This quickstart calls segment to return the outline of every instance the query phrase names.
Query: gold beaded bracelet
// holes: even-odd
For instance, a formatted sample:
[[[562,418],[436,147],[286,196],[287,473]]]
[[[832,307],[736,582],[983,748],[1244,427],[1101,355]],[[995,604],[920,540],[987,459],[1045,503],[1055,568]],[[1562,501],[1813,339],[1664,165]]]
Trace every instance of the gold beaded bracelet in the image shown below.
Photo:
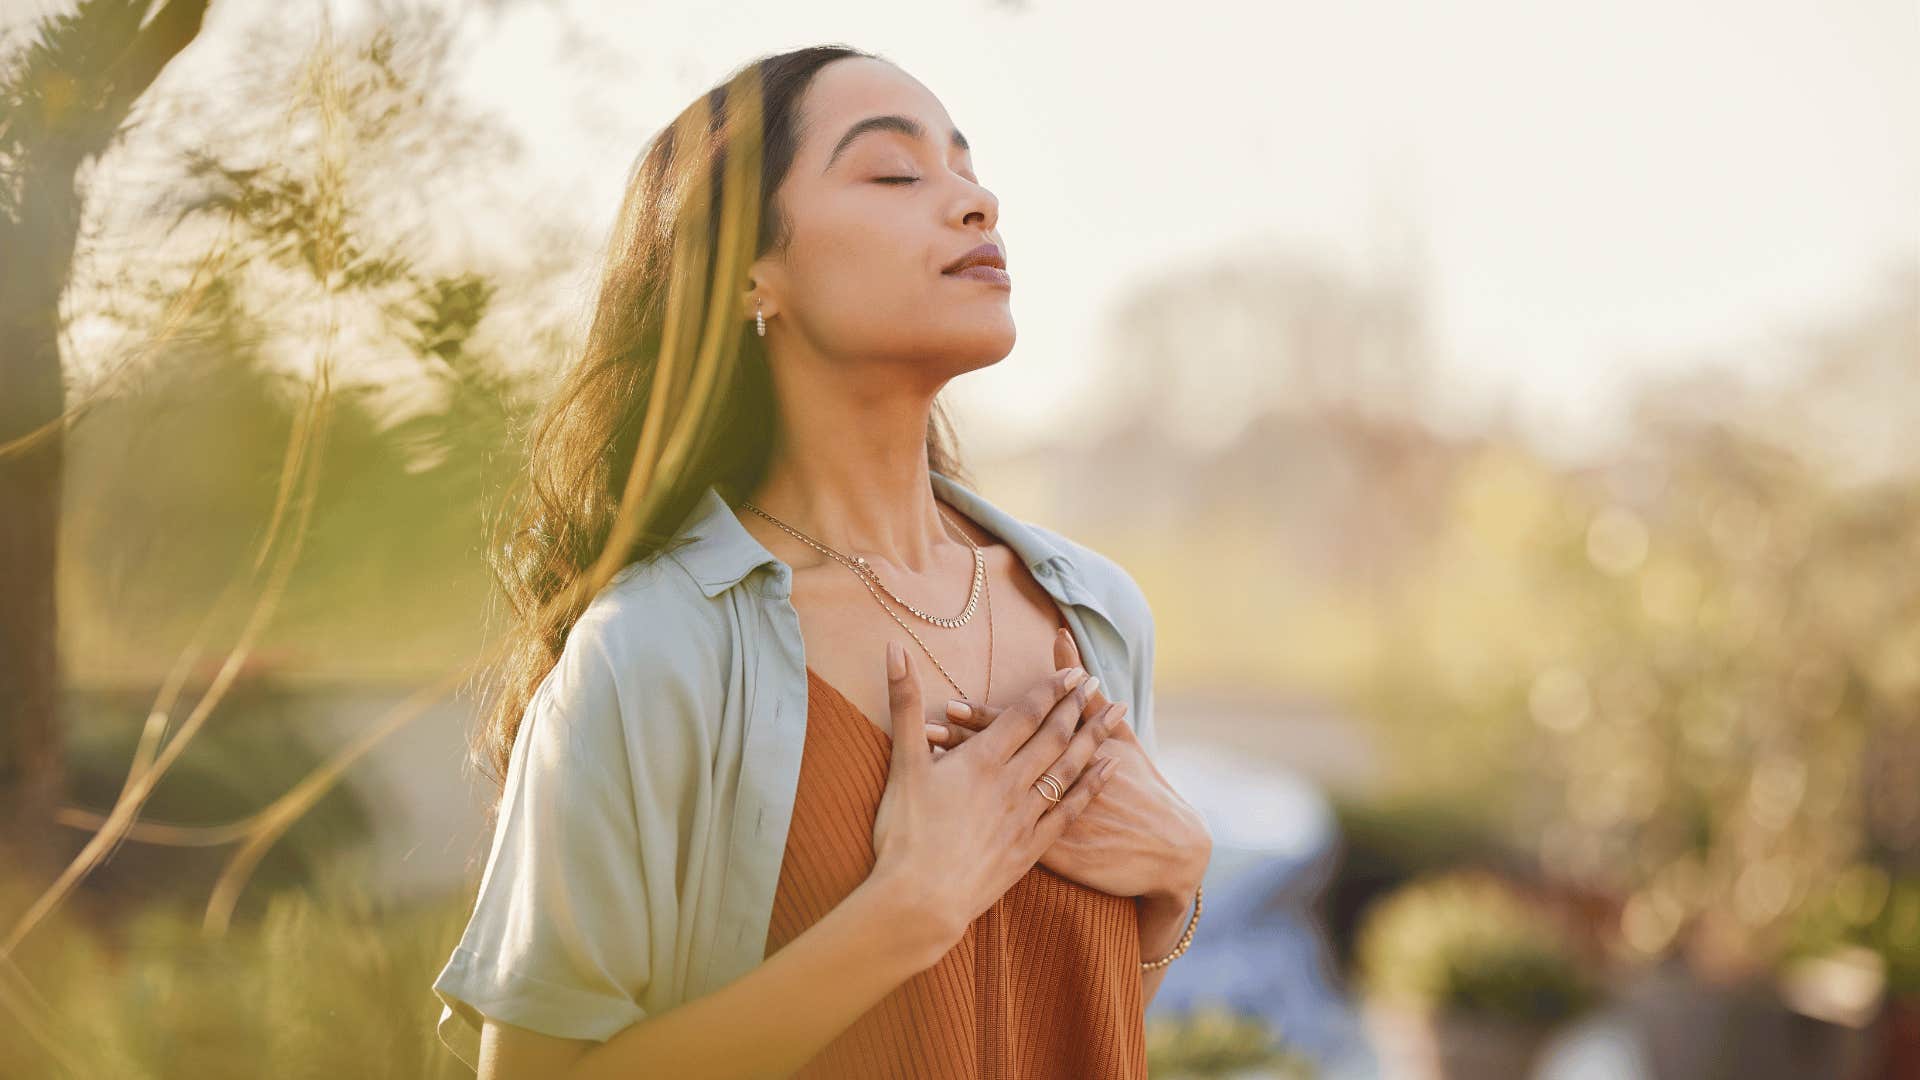
[[[1187,950],[1193,939],[1195,929],[1199,920],[1202,908],[1202,888],[1197,884],[1193,912],[1185,929],[1177,944],[1169,954],[1156,960],[1140,962],[1141,971],[1149,971],[1164,967],[1180,956]]]

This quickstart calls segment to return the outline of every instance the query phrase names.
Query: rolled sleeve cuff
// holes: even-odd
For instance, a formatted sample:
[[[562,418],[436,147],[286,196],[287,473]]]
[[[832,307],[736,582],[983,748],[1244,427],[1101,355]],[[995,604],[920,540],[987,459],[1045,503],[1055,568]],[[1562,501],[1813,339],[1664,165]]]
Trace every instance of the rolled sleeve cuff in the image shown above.
[[[482,1022],[487,1018],[555,1037],[604,1042],[620,1031],[646,1017],[647,1012],[631,999],[534,978],[464,948],[457,948],[432,986],[443,1007],[436,1029],[440,1042],[477,1074]]]

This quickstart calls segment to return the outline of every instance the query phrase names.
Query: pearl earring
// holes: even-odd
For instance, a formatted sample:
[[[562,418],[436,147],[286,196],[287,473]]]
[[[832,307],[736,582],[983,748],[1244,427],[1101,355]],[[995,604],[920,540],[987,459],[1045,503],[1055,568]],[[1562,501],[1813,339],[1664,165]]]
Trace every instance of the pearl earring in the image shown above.
[[[756,329],[758,336],[764,337],[766,333],[766,326],[763,313],[759,310],[761,302],[756,300]]]

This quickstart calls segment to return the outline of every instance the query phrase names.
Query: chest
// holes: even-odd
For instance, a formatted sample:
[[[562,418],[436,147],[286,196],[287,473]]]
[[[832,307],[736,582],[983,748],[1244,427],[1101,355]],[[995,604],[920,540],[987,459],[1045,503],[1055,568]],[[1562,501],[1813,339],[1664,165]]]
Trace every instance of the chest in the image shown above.
[[[1057,629],[1068,624],[1059,605],[1008,546],[997,544],[983,545],[987,578],[974,614],[963,627],[944,627],[919,618],[881,588],[877,598],[850,569],[830,562],[794,576],[793,603],[799,619],[807,666],[853,704],[871,723],[890,733],[891,716],[885,667],[886,643],[899,642],[907,651],[920,688],[925,720],[940,721],[951,698],[1005,706],[1055,670],[1054,639]],[[882,582],[906,601],[934,616],[953,618],[964,609],[971,584],[964,567],[946,577]]]

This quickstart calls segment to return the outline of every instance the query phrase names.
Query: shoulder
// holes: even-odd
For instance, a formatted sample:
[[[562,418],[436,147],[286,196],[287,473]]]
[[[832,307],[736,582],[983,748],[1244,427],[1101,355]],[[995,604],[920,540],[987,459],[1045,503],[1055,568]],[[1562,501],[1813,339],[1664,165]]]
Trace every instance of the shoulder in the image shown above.
[[[616,695],[626,700],[673,701],[703,704],[725,686],[731,636],[724,607],[716,599],[707,597],[679,564],[668,558],[657,557],[624,566],[593,596],[569,630],[556,671],[560,677],[582,677],[607,684]]]
[[[630,648],[672,647],[679,642],[699,643],[720,637],[725,632],[726,610],[718,598],[708,597],[678,561],[663,554],[622,567],[597,593],[582,612],[576,624]]]

